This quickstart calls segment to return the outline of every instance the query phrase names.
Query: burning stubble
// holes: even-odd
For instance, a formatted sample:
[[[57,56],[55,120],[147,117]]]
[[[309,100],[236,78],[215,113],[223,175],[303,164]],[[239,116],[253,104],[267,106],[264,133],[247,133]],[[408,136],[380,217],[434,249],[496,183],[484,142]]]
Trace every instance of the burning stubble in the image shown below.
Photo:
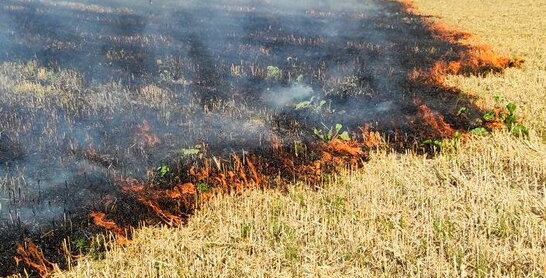
[[[181,224],[196,207],[196,199],[209,199],[213,192],[239,191],[250,185],[269,187],[297,180],[318,183],[322,174],[343,165],[358,167],[366,158],[366,151],[379,143],[377,131],[391,139],[392,146],[406,148],[423,138],[451,136],[456,130],[467,130],[478,124],[480,112],[463,94],[442,84],[445,74],[470,74],[501,70],[514,61],[474,55],[477,50],[460,44],[444,31],[439,33],[405,6],[391,1],[172,1],[42,1],[5,0],[0,5],[0,58],[2,62],[0,69],[0,203],[1,274],[17,271],[13,263],[14,251],[24,256],[16,244],[32,237],[52,261],[61,262],[67,254],[57,251],[62,239],[88,240],[103,227],[126,239],[126,228],[136,226],[139,222]],[[463,116],[456,112],[463,106],[468,108]],[[338,126],[343,127],[337,133],[326,136]],[[53,268],[45,258],[41,265]],[[477,49],[485,56],[493,53]],[[343,131],[350,137],[342,140]]]

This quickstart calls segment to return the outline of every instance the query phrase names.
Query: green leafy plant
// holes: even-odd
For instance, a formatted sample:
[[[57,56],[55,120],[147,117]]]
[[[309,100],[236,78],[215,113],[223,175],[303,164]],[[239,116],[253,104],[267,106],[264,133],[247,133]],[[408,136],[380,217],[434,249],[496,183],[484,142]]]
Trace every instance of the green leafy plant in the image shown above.
[[[434,139],[425,139],[427,140],[423,140],[421,143],[422,146],[431,146],[437,148],[442,148],[443,144],[443,142],[442,140]]]
[[[296,156],[300,156],[298,155],[304,153],[307,151],[307,147],[303,142],[299,141],[294,141],[294,151]]]
[[[183,148],[179,150],[179,154],[182,156],[188,156],[197,155],[201,154],[201,146],[198,145],[192,148]]]
[[[210,185],[208,183],[204,182],[198,182],[196,186],[198,192],[201,193],[205,193],[210,191],[211,189]]]
[[[313,132],[317,137],[323,141],[327,142],[338,138],[342,140],[348,141],[351,140],[349,133],[346,131],[340,132],[343,127],[342,124],[337,123],[334,127],[328,128],[325,126],[323,126],[327,129],[319,129],[315,128],[314,127]]]
[[[298,110],[304,109],[309,107],[311,106],[311,102],[310,100],[308,101],[302,101],[296,104],[295,109]]]
[[[72,244],[79,253],[87,253],[90,248],[89,242],[83,238],[78,238],[74,240]]]
[[[501,95],[494,95],[494,101],[496,102],[494,110],[488,112],[483,115],[483,119],[490,122],[502,122],[509,132],[516,136],[527,136],[529,132],[528,128],[520,123],[519,122],[516,114],[517,106],[515,103],[509,102],[503,109],[501,104],[500,104],[503,99]],[[472,129],[471,133],[481,135],[486,135],[490,133],[483,132],[484,128],[477,128],[473,130]]]
[[[167,165],[161,165],[163,166],[159,166],[157,169],[158,172],[161,177],[165,177],[171,170]]]
[[[280,80],[282,76],[282,71],[279,67],[273,66],[269,66],[268,65],[267,70],[266,78],[272,80]]]
[[[458,140],[460,140],[461,139],[463,134],[461,133],[463,132],[457,131],[456,131],[453,136],[453,139]]]
[[[493,96],[494,101],[498,104],[499,103],[504,99],[502,95],[501,94],[497,94]]]
[[[250,236],[251,228],[250,224],[244,223],[242,223],[240,227],[241,233],[241,237],[244,238],[248,238]]]
[[[527,127],[523,125],[519,124],[516,124],[512,126],[510,131],[511,131],[512,134],[516,136],[527,136],[529,135],[529,131]]]
[[[311,99],[304,101],[302,101],[296,104],[295,109],[296,110],[310,109],[317,112],[321,111],[325,106],[328,102],[325,100],[319,100],[314,97],[311,97]]]
[[[437,142],[432,142],[433,146],[434,144],[436,148],[441,148],[442,152],[447,153],[457,151],[460,143],[460,141],[463,135],[463,133],[459,131],[456,131],[453,135],[453,137],[451,138],[446,139],[442,140],[440,145],[436,143],[439,143]]]
[[[463,114],[467,111],[468,111],[468,107],[464,106],[462,106],[458,109],[460,110],[457,110],[457,116],[459,116]]]
[[[468,109],[467,107],[463,106],[461,107],[460,107],[457,113],[457,116],[459,116],[466,112]]]
[[[478,127],[471,130],[470,131],[471,134],[481,136],[485,136],[490,134],[488,130],[486,128],[482,127]]]
[[[489,111],[491,112],[488,112],[483,115],[483,119],[487,120],[488,121],[494,120],[496,116],[494,112],[493,111]]]
[[[519,123],[518,122],[515,112],[517,108],[516,104],[512,103],[507,103],[506,108],[508,112],[504,119],[504,123],[508,130],[513,134],[517,136],[526,136],[530,133],[527,127]]]

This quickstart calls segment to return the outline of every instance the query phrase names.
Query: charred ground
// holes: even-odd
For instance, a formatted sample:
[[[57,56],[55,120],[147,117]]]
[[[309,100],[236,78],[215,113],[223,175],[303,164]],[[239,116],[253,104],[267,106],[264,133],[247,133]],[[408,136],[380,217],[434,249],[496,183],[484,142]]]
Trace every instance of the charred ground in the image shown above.
[[[212,191],[235,191],[250,185],[263,187],[278,186],[297,179],[317,184],[321,175],[343,165],[360,166],[366,159],[370,130],[381,132],[395,149],[416,148],[423,139],[450,137],[455,130],[465,131],[480,125],[481,112],[467,96],[429,76],[438,64],[460,61],[472,48],[438,34],[425,19],[410,12],[406,6],[394,1],[357,1],[341,5],[330,1],[305,1],[299,4],[275,1],[201,1],[176,4],[166,1],[134,3],[107,0],[101,3],[5,0],[0,5],[1,86],[0,123],[1,200],[0,221],[0,275],[21,271],[25,264],[15,265],[16,244],[31,238],[49,259],[66,267],[66,257],[83,250],[61,248],[64,239],[70,246],[89,241],[96,234],[104,231],[88,216],[91,211],[102,211],[120,227],[136,227],[140,222],[180,224],[195,210],[196,200],[207,196]],[[319,140],[314,129],[327,130],[339,124],[350,134],[351,140]],[[494,67],[478,67],[478,73],[500,70]]]

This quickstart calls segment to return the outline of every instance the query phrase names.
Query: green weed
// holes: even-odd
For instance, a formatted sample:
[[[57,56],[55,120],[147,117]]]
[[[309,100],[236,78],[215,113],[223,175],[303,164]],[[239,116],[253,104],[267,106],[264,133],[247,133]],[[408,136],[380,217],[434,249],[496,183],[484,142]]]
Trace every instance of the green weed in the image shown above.
[[[279,67],[273,66],[269,66],[268,65],[267,70],[266,78],[272,80],[280,80],[282,76],[282,71]]]
[[[342,124],[337,123],[334,127],[328,128],[325,126],[323,126],[327,129],[322,129],[314,128],[313,131],[316,137],[323,141],[328,142],[335,139],[339,139],[347,141],[351,140],[349,133],[346,131],[340,132],[343,127]]]

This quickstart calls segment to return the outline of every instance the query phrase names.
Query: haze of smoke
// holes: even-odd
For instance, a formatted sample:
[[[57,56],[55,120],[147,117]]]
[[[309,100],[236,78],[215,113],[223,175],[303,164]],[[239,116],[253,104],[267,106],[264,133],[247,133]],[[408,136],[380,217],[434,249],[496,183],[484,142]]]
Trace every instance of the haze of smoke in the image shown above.
[[[304,85],[300,84],[294,84],[289,87],[270,90],[266,90],[263,95],[264,100],[275,107],[280,108],[290,105],[294,106],[297,101],[301,101],[309,98],[314,95],[313,89],[309,86]]]
[[[380,15],[378,5],[364,1],[179,1],[118,1],[29,1],[7,0],[0,4],[0,24],[6,32],[0,32],[0,45],[5,50],[2,59],[7,70],[1,78],[17,80],[3,85],[1,96],[7,101],[1,105],[2,111],[17,116],[1,118],[0,129],[21,153],[4,161],[0,173],[6,176],[0,195],[2,201],[1,218],[5,224],[12,223],[13,214],[23,223],[38,225],[82,207],[94,207],[93,201],[108,193],[108,182],[102,187],[89,187],[92,178],[102,182],[116,175],[129,175],[145,178],[148,170],[179,156],[179,150],[204,142],[220,152],[240,151],[247,146],[260,146],[269,135],[276,132],[270,122],[298,102],[313,97],[324,98],[329,92],[309,76],[304,76],[304,83],[287,82],[281,86],[247,76],[234,77],[225,72],[229,64],[241,64],[242,60],[280,67],[284,71],[299,67],[310,67],[312,63],[336,55],[338,43],[362,36],[362,17],[367,22]],[[330,78],[339,79],[369,70],[370,83],[376,90],[397,92],[397,64],[389,51],[379,58],[363,52],[366,69],[343,60],[333,61],[325,71]],[[274,38],[287,34],[309,39],[326,39],[322,46],[291,45]],[[150,131],[158,136],[161,142],[154,146],[138,141],[138,128],[144,123],[148,124]],[[392,109],[393,103],[368,103],[369,110],[358,115],[370,117],[370,111],[383,112]],[[366,40],[372,44],[382,45],[387,38],[369,29]],[[339,111],[360,111],[363,104],[345,103],[335,109]],[[233,83],[247,90],[247,96],[231,95]],[[21,83],[46,91],[40,96],[21,88]],[[374,72],[379,64],[395,69],[391,75],[382,71]],[[35,59],[39,63],[30,69],[8,63],[23,64]],[[116,42],[114,37],[120,40],[142,40],[141,44]],[[313,11],[327,14],[317,19],[308,15]],[[331,12],[339,13],[355,20],[341,20]],[[63,75],[71,71],[79,73],[64,79]],[[309,121],[318,123],[323,119],[318,115]],[[331,121],[342,121],[345,115],[340,114]],[[265,47],[270,54],[265,56],[259,46]],[[172,60],[168,66],[165,57],[181,58]],[[46,69],[46,77],[36,75]],[[307,47],[316,47],[317,51],[309,52]],[[69,201],[67,194],[77,197]],[[241,51],[237,47],[249,48]]]

